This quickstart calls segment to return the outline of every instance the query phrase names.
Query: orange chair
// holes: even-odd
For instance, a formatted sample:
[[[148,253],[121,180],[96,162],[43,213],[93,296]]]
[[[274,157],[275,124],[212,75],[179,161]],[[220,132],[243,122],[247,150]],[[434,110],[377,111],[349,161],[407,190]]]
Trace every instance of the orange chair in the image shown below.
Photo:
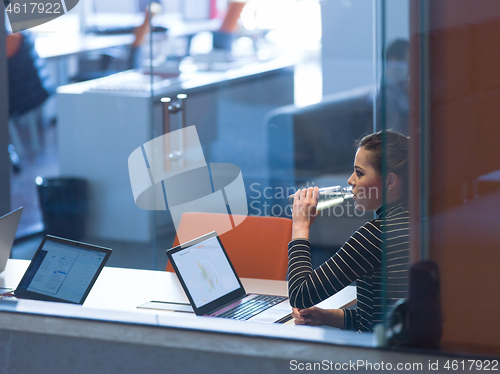
[[[287,244],[291,240],[292,228],[292,220],[287,218],[270,217],[248,216],[236,227],[220,236],[221,241],[239,277],[278,280],[286,280],[288,257]],[[174,241],[173,246],[179,245],[178,236],[191,240],[215,230],[212,227],[218,227],[217,223],[227,219],[228,215],[211,213],[183,213],[178,232]],[[169,261],[166,270],[171,272],[175,271]]]

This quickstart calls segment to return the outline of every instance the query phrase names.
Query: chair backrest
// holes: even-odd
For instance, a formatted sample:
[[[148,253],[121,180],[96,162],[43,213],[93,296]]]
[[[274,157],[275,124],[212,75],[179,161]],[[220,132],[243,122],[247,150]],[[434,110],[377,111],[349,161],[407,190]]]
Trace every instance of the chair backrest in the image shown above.
[[[352,165],[355,153],[354,140],[373,131],[373,86],[367,86],[336,94],[327,96],[319,103],[300,108],[290,105],[275,109],[267,114],[264,120],[268,135],[269,162],[271,170],[270,176],[283,175],[286,179],[285,186],[291,186],[325,174],[331,174],[352,172]],[[294,175],[298,180],[294,182],[289,180]]]
[[[21,33],[23,37],[18,52],[8,59],[9,114],[10,117],[23,114],[41,105],[51,94],[55,92],[55,88],[50,78],[50,74],[44,60],[39,57],[35,49],[34,38],[31,32],[25,31]]]
[[[286,280],[288,257],[287,243],[291,240],[292,228],[292,220],[287,218],[271,217],[248,216],[237,226],[231,230],[219,236],[239,277],[250,278],[280,280]],[[211,227],[219,220],[227,220],[227,215],[210,213],[184,213],[179,226],[178,235],[191,240],[212,231]],[[166,271],[174,272],[172,265],[168,262]],[[180,245],[177,235],[172,246]]]

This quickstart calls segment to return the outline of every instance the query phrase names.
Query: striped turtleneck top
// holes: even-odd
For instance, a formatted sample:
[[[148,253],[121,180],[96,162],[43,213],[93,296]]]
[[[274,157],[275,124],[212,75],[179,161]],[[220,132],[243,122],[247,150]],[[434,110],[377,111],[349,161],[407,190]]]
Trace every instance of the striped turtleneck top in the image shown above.
[[[315,270],[311,267],[310,244],[307,239],[293,239],[288,246],[289,263],[288,268],[288,278],[289,298],[292,306],[298,308],[308,308],[324,300],[355,281],[357,289],[357,309],[344,309],[344,328],[361,332],[373,331],[374,326],[383,321],[383,254],[385,250],[386,277],[385,288],[385,303],[389,306],[399,299],[407,296],[409,267],[409,215],[408,206],[405,201],[398,201],[381,208],[376,213],[377,217],[359,228],[332,257]]]

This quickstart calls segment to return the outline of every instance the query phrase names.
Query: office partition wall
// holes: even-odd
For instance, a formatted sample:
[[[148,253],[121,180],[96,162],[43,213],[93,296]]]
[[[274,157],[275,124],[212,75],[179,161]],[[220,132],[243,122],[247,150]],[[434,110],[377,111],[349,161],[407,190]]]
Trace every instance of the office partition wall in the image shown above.
[[[417,258],[435,261],[441,273],[441,297],[443,313],[443,332],[442,349],[499,355],[500,343],[495,315],[500,309],[498,298],[490,296],[498,293],[498,275],[492,264],[498,263],[498,245],[500,238],[496,225],[498,221],[499,160],[497,143],[500,138],[498,127],[498,98],[499,79],[496,67],[491,63],[499,59],[493,35],[497,35],[500,23],[500,8],[497,1],[484,1],[477,8],[467,1],[416,1],[412,2],[411,101],[415,103],[410,114],[411,135],[416,157],[413,173],[417,182],[413,197],[415,225],[412,239]]]
[[[0,175],[3,175],[0,179],[0,196],[3,196],[0,200],[0,215],[7,214],[10,210],[10,194],[9,157],[7,151],[8,143],[8,94],[6,85],[0,85]],[[6,60],[5,13],[0,11],[0,82],[7,82]]]

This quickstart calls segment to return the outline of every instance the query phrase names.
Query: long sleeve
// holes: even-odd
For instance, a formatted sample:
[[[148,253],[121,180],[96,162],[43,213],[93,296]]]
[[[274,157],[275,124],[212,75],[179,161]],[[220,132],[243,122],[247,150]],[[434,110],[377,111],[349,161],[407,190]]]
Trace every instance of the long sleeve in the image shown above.
[[[370,221],[353,234],[337,253],[315,270],[312,269],[309,249],[310,245],[309,241],[304,239],[292,240],[289,244],[289,260],[288,279],[290,303],[293,307],[302,308],[310,307],[326,299],[362,276],[372,272],[374,268],[379,266],[381,254],[380,243],[380,228],[376,221]]]
[[[288,246],[289,263],[288,270],[288,283],[290,304],[297,308],[308,308],[328,298],[356,280],[357,309],[344,309],[344,328],[361,331],[372,331],[375,324],[379,323],[384,319],[383,305],[390,305],[401,297],[405,297],[408,285],[409,241],[409,213],[404,202],[391,204],[383,213],[378,213],[378,218],[365,224],[353,234],[337,253],[315,270],[311,269],[310,244],[307,239],[296,239],[291,241]],[[383,246],[386,253],[386,279],[384,280],[381,264]],[[382,246],[382,236],[387,245]],[[381,292],[384,284],[385,293]]]
[[[288,278],[290,303],[293,307],[302,308],[310,307],[326,299],[364,275],[372,273],[375,268],[380,266],[381,251],[380,246],[380,224],[376,221],[370,221],[353,234],[335,255],[315,270],[312,269],[310,255],[310,242],[305,239],[294,239],[289,244],[289,261]],[[356,324],[356,310],[345,310],[345,328],[354,329]]]
[[[344,309],[344,329],[349,330],[357,330],[357,309]]]

